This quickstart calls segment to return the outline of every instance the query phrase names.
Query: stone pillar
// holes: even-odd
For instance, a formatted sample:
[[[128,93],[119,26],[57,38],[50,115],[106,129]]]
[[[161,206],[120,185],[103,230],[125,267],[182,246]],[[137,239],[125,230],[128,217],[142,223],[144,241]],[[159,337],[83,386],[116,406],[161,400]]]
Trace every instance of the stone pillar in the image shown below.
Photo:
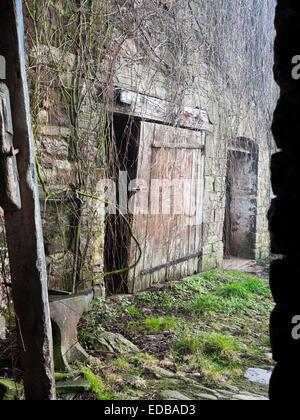
[[[269,222],[271,235],[272,253],[283,255],[283,259],[275,261],[271,264],[270,283],[276,307],[272,314],[270,327],[273,356],[277,363],[271,380],[270,391],[270,399],[275,400],[285,400],[294,401],[299,394],[300,372],[300,244],[300,166],[299,162],[300,144],[300,68],[299,64],[300,60],[300,2],[293,0],[278,0],[275,23],[277,32],[275,43],[275,65],[274,69],[275,79],[280,88],[280,97],[274,115],[272,129],[275,141],[279,151],[273,155],[271,165],[273,190],[276,197],[272,202],[269,214]]]

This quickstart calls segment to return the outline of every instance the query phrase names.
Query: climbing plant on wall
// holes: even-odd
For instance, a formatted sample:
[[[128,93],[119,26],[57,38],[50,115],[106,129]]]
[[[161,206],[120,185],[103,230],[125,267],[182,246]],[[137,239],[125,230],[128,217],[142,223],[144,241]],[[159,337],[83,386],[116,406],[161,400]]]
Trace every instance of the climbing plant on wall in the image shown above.
[[[113,118],[117,88],[121,87],[168,100],[178,109],[191,104],[207,109],[212,104],[216,111],[214,118],[219,130],[214,138],[213,160],[219,165],[226,155],[226,140],[236,137],[240,126],[250,112],[256,117],[251,126],[252,138],[258,141],[257,134],[263,126],[267,132],[273,97],[273,90],[268,73],[272,66],[272,42],[273,24],[270,18],[274,5],[274,1],[266,1],[264,8],[258,7],[257,0],[239,1],[217,0],[212,1],[113,0],[96,1],[86,0],[24,0],[24,8],[27,39],[28,69],[31,92],[31,104],[44,222],[45,246],[48,259],[48,272],[51,285],[75,291],[82,286],[84,280],[98,276],[104,270],[99,249],[103,249],[104,220],[99,214],[96,202],[98,179],[109,175],[114,180],[118,175],[110,173],[111,162],[118,153],[115,143],[106,140],[113,135],[109,127]],[[122,142],[128,142],[131,135],[132,121],[128,120],[128,128]],[[178,122],[172,112],[172,120],[166,117],[167,122],[176,126]],[[223,179],[222,196],[217,199],[222,202],[225,196],[225,183]],[[111,263],[117,269],[123,268],[115,261]]]

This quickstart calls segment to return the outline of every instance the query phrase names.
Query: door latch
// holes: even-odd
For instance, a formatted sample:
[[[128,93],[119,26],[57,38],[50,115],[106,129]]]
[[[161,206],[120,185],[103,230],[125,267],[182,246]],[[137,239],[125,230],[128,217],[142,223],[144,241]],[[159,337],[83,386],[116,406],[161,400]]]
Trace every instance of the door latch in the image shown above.
[[[21,201],[19,185],[19,179],[16,156],[19,152],[18,149],[14,149],[13,142],[13,130],[9,91],[7,87],[4,83],[0,83],[0,205],[4,211],[9,212],[15,211],[21,209]]]

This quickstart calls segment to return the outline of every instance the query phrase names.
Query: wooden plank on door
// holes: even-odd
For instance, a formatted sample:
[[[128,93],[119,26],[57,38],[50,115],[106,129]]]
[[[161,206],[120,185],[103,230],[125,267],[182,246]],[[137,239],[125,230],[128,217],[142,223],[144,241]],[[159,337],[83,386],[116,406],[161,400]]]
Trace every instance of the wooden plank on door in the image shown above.
[[[202,133],[185,129],[171,127],[142,121],[139,153],[138,178],[142,178],[147,183],[149,196],[148,215],[134,215],[133,227],[142,244],[144,250],[143,263],[135,270],[132,289],[136,290],[143,290],[147,286],[170,279],[183,277],[194,274],[198,270],[199,260],[201,252],[201,227],[190,224],[191,214],[185,214],[189,209],[201,204],[204,190],[198,191],[197,184],[192,183],[198,181],[199,176],[203,178],[204,157],[203,150],[204,146]],[[191,183],[191,188],[186,196],[187,204],[186,209],[181,198],[182,212],[177,215],[175,200],[179,200],[184,192],[174,188],[180,179],[183,183],[183,190],[185,187],[184,182]],[[153,214],[155,199],[159,205],[159,214]],[[163,207],[170,210],[169,214],[163,214]],[[161,197],[162,188],[165,196]],[[160,189],[156,186],[160,183]]]

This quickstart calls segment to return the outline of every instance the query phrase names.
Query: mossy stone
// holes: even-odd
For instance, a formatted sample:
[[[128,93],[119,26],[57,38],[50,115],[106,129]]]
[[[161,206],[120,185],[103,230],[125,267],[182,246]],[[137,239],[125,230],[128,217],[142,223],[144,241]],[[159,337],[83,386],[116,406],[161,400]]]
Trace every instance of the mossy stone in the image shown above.
[[[122,354],[127,353],[138,353],[139,349],[132,343],[120,334],[116,333],[105,332],[101,334],[96,336],[88,336],[88,340],[91,346],[94,350],[106,352]]]
[[[87,392],[91,391],[92,389],[91,385],[86,379],[82,378],[77,378],[79,379],[72,380],[68,380],[64,382],[57,382],[56,385],[56,390],[58,394],[75,394]]]
[[[55,380],[56,382],[68,380],[76,378],[74,377],[76,376],[72,373],[56,372],[55,373]]]
[[[0,400],[20,400],[23,394],[23,386],[10,380],[6,379],[0,379]]]

